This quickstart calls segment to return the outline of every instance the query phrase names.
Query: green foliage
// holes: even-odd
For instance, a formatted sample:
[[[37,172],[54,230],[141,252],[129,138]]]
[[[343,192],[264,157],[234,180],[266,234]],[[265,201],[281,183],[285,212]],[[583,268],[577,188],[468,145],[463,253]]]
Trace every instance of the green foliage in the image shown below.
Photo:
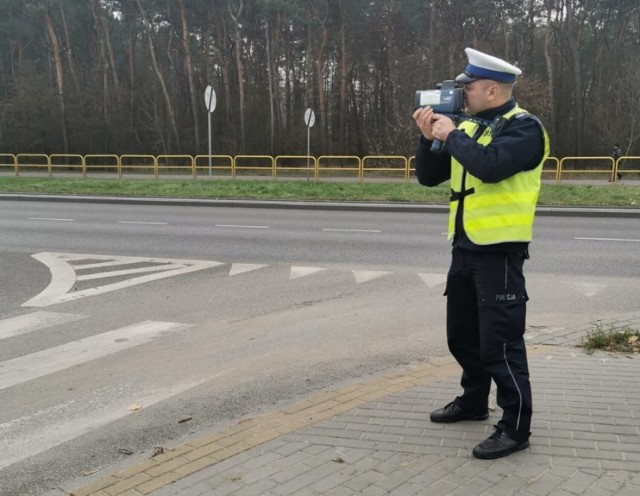
[[[62,151],[60,103],[56,98],[56,63],[44,21],[46,4],[61,49],[66,119],[71,153],[204,153],[205,149],[195,150],[195,121],[207,127],[202,94],[208,83],[216,88],[219,104],[213,117],[214,151],[219,154],[258,153],[289,154],[306,153],[306,129],[300,124],[305,108],[312,106],[318,121],[312,132],[313,155],[413,154],[417,132],[411,118],[413,92],[459,74],[466,63],[463,48],[470,45],[516,62],[525,72],[515,91],[520,104],[549,122],[554,156],[607,154],[613,139],[621,142],[625,155],[640,155],[640,85],[639,3],[635,0],[610,0],[553,2],[508,0],[245,0],[238,27],[241,43],[236,54],[235,29],[228,6],[238,8],[241,0],[185,0],[197,106],[194,111],[182,40],[179,3],[163,0],[0,0],[0,110],[11,113],[2,117],[0,151],[16,153]],[[137,2],[148,14],[158,65],[155,69]],[[36,89],[40,119],[34,119],[36,105],[16,88]],[[268,87],[269,66],[276,75],[276,94],[271,102]],[[171,117],[162,87],[164,83],[180,139],[173,138]],[[240,149],[241,114],[245,115],[246,149]],[[244,64],[243,80],[239,82],[237,59]],[[24,79],[27,72],[35,75],[33,83]],[[324,108],[320,108],[320,90],[324,91]],[[245,96],[244,108],[240,108],[241,89]],[[266,23],[271,43],[267,52]],[[272,128],[270,110],[276,111]]]
[[[606,331],[602,324],[598,324],[593,329],[588,332],[586,337],[582,341],[582,346],[588,353],[592,353],[597,350],[616,352],[636,353],[640,353],[640,331],[627,326],[617,327],[611,324]]]

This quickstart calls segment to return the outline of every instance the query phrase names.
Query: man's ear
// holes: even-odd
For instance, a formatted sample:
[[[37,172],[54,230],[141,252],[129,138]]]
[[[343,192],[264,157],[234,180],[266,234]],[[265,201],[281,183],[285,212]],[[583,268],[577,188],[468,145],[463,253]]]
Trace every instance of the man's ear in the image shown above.
[[[489,92],[488,97],[490,100],[494,100],[498,98],[501,92],[499,87],[498,84],[493,84],[489,86],[488,91]]]

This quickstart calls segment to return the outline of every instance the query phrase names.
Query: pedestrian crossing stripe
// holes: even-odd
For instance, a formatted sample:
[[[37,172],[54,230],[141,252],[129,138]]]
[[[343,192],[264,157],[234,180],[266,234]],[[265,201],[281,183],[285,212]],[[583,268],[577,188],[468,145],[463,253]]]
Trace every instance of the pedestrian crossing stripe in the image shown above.
[[[39,294],[22,305],[24,307],[44,307],[55,304],[79,299],[85,297],[101,294],[161,279],[216,267],[225,264],[214,261],[188,260],[97,255],[87,254],[68,254],[44,252],[31,256],[37,260],[45,264],[51,272],[51,281],[48,287]],[[72,291],[77,281],[91,281],[109,278],[128,276],[129,275],[138,275],[132,278],[76,291]],[[77,274],[82,271],[107,268],[116,269],[86,274]],[[126,268],[134,264],[147,265],[146,267]]]
[[[79,315],[40,311],[7,319],[0,321],[0,340],[9,338],[41,330],[63,324],[70,323],[85,318],[85,315]]]
[[[84,363],[98,359],[151,341],[159,336],[185,329],[192,326],[186,324],[167,322],[145,321],[130,326],[92,336],[51,348],[2,362],[0,368],[0,390],[10,387]]]
[[[59,403],[54,403],[42,410],[20,410],[20,416],[0,421],[0,436],[4,450],[0,459],[0,470],[108,424],[132,413],[125,406],[134,400],[146,408],[198,386],[211,378],[186,378],[178,383],[161,387],[147,387],[135,391],[135,397],[124,404],[121,398],[110,395],[110,388],[92,389],[88,392],[90,401],[83,402],[72,399]],[[0,362],[0,391],[15,386],[56,373],[148,343],[160,337],[192,327],[187,323],[144,321],[138,323],[71,342],[26,355]],[[32,313],[0,320],[0,339],[21,335],[73,322],[88,317],[83,315],[37,311]],[[56,415],[63,410],[65,415]],[[225,375],[222,371],[215,376]],[[42,422],[42,418],[47,418],[47,422]]]

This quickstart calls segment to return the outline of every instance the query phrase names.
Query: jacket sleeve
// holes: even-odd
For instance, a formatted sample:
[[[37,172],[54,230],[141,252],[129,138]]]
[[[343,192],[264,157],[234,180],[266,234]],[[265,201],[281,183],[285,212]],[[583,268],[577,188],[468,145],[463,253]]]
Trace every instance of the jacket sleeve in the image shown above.
[[[486,183],[496,183],[523,171],[534,169],[540,162],[544,154],[544,137],[542,129],[535,119],[526,116],[512,119],[506,127],[486,146],[481,145],[460,130],[452,131],[447,138],[444,148],[451,156],[455,157],[467,172]]]
[[[419,139],[415,159],[415,170],[416,176],[420,184],[427,186],[435,186],[449,179],[451,172],[451,157],[447,152],[433,153],[430,150],[432,142],[427,140],[422,134]]]

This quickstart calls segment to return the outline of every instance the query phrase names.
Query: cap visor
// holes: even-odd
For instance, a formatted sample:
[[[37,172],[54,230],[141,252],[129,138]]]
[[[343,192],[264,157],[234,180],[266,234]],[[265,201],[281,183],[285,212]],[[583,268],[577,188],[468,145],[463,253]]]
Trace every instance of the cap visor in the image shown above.
[[[478,79],[479,78],[472,77],[468,75],[465,73],[461,73],[455,78],[455,82],[464,84],[466,83],[470,83]]]

